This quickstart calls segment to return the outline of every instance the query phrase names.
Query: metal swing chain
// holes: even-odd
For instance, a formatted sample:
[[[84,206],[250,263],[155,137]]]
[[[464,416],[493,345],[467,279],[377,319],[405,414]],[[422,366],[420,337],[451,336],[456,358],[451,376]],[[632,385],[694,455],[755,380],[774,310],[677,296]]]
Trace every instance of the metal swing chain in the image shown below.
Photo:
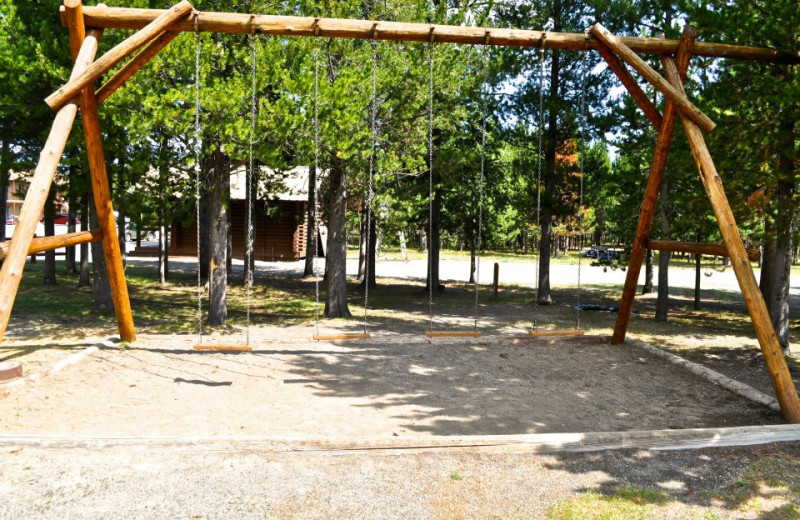
[[[196,43],[195,64],[195,119],[194,123],[195,137],[195,198],[196,208],[195,215],[196,219],[197,271],[197,313],[198,335],[198,344],[202,343],[203,332],[202,317],[202,290],[201,275],[200,202],[201,198],[200,181],[201,141],[200,110],[200,64],[201,48],[200,33],[196,31],[195,45]],[[197,14],[195,14],[195,27],[197,20]]]
[[[319,164],[319,121],[318,116],[319,94],[319,76],[318,72],[319,66],[319,40],[315,38],[314,41],[314,106],[313,115],[314,137],[314,169],[315,173],[314,177],[315,185],[313,188],[314,192],[314,232],[315,236],[314,247],[314,255],[312,266],[315,282],[316,328],[316,334],[319,335],[320,319],[320,292],[318,270],[317,266],[319,249],[319,223],[317,218],[318,198],[319,196],[317,187],[319,184],[317,181],[320,175]]]
[[[432,40],[429,44],[429,95],[428,118],[429,177],[429,235],[427,239],[428,253],[429,323],[429,331],[433,331],[433,291],[432,266],[433,268],[432,255],[433,215],[433,126],[434,119],[433,104],[434,80],[433,76],[434,70],[434,53],[435,45]]]
[[[251,53],[251,104],[249,146],[249,165],[247,175],[247,255],[246,262],[248,262],[247,271],[248,275],[245,281],[246,289],[246,344],[250,346],[251,298],[254,274],[253,249],[253,190],[256,189],[253,184],[254,170],[254,156],[253,152],[256,115],[256,64],[257,52],[255,35],[250,33]]]
[[[544,44],[547,33],[544,33],[540,50],[540,68],[538,86],[539,96],[538,135],[537,173],[536,196],[536,227],[539,233],[540,242],[538,248],[537,258],[534,264],[535,268],[535,290],[534,313],[533,324],[534,330],[538,330],[538,301],[539,279],[539,264],[541,257],[541,242],[543,238],[540,221],[541,211],[541,197],[543,142],[544,110],[544,78],[546,73],[545,50]]]
[[[580,99],[580,173],[579,180],[580,184],[579,203],[579,231],[582,238],[584,233],[584,185],[585,163],[586,135],[586,98],[587,78],[588,74],[587,67],[587,62],[588,53],[585,49],[582,60],[582,77]],[[580,330],[581,326],[580,314],[581,296],[582,287],[581,280],[582,254],[579,250],[577,279],[576,304],[576,329]]]
[[[479,290],[480,266],[482,240],[482,224],[485,170],[486,140],[486,125],[488,114],[487,100],[488,96],[483,90],[487,86],[488,80],[488,64],[489,48],[487,44],[483,49],[483,75],[481,103],[482,116],[481,131],[481,154],[480,173],[478,185],[478,216],[476,246],[476,271],[474,279],[474,331],[478,331]]]
[[[377,101],[376,97],[377,43],[374,39],[372,42],[372,77],[370,111],[370,122],[371,144],[369,162],[368,187],[366,205],[366,241],[365,266],[364,313],[364,333],[367,334],[368,322],[370,273],[371,215],[372,215],[371,208],[373,196],[373,177],[375,165],[376,137],[376,107]]]

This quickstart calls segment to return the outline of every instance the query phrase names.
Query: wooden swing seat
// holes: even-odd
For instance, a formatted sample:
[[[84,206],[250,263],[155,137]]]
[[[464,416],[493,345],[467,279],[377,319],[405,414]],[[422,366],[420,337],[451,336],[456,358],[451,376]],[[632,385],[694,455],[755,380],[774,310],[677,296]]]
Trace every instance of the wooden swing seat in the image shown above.
[[[371,333],[336,333],[334,334],[317,334],[312,336],[312,339],[317,341],[326,340],[346,340],[363,339],[367,339],[371,337]]]
[[[193,346],[193,350],[208,351],[236,351],[249,352],[253,350],[251,346],[247,345],[225,344],[198,344]]]
[[[479,331],[426,331],[425,334],[428,337],[479,337],[483,334]]]
[[[584,335],[585,331],[582,329],[565,329],[561,330],[529,330],[528,333],[530,336],[539,337],[556,337],[577,336]]]

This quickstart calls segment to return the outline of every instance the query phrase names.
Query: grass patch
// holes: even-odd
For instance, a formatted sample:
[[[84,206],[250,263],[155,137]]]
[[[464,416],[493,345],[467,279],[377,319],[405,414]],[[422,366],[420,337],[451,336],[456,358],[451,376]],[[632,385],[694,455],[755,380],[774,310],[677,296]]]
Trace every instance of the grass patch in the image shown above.
[[[594,492],[586,493],[575,499],[563,501],[550,508],[548,512],[548,519],[555,520],[644,520],[655,517],[658,506],[663,506],[673,499],[661,490],[653,488],[626,486],[621,488],[613,495],[604,495]]]

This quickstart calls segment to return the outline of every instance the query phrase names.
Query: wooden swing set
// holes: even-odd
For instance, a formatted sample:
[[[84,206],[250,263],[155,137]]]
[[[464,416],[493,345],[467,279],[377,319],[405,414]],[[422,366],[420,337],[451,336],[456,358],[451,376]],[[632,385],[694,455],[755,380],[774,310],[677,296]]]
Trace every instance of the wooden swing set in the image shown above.
[[[789,64],[800,64],[800,53],[714,43],[695,42],[696,31],[688,24],[679,41],[659,38],[617,37],[598,23],[584,34],[360,20],[205,12],[196,12],[187,0],[165,10],[81,6],[81,0],[66,0],[61,8],[62,23],[68,28],[74,67],[68,82],[44,100],[57,114],[38,162],[11,241],[2,248],[4,255],[0,278],[0,342],[4,336],[28,254],[90,242],[102,241],[121,340],[132,343],[136,337],[110,194],[97,107],[182,31],[211,32],[503,46],[571,50],[597,50],[659,132],[611,344],[624,342],[641,266],[649,241],[649,232],[677,118],[681,118],[705,189],[718,222],[724,245],[659,243],[657,248],[701,253],[712,249],[729,256],[766,362],[785,421],[800,423],[800,402],[718,174],[702,135],[713,130],[716,124],[688,99],[683,88],[691,56],[699,56]],[[81,112],[99,227],[98,231],[71,233],[58,237],[34,238],[34,232],[79,107]],[[104,29],[125,29],[138,31],[95,61],[98,44]],[[667,99],[663,115],[642,90],[628,68],[635,70]],[[96,91],[94,83],[136,50],[136,54]],[[664,75],[651,68],[637,53],[659,54]]]

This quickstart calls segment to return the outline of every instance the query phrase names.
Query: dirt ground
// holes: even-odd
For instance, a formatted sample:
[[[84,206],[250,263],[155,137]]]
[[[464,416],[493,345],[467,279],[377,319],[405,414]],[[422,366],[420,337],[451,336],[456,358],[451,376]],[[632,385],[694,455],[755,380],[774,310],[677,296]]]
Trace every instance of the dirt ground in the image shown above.
[[[197,352],[191,349],[195,337],[143,335],[134,347],[105,347],[76,364],[17,390],[0,402],[0,432],[18,434],[73,434],[103,436],[257,435],[270,437],[345,438],[510,434],[721,427],[781,423],[780,417],[770,410],[739,397],[648,354],[634,346],[611,347],[604,337],[541,339],[489,337],[472,340],[429,340],[425,338],[379,338],[357,342],[314,342],[307,340],[307,329],[258,328],[252,331],[252,353]],[[294,341],[276,340],[294,336]]]

